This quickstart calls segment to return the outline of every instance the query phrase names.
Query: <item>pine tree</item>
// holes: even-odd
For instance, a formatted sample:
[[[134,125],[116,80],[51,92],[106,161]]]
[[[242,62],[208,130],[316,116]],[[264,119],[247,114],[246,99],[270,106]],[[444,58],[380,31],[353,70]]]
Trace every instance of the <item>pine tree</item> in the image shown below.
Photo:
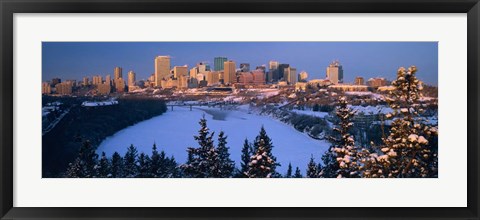
[[[139,156],[138,159],[138,177],[142,178],[146,178],[153,177],[152,172],[151,174],[151,169],[150,164],[151,166],[151,161],[149,156],[142,152]]]
[[[199,123],[201,127],[199,131],[197,136],[194,136],[194,139],[198,142],[199,146],[198,148],[193,148],[191,147],[187,149],[189,157],[186,164],[184,164],[181,166],[185,175],[189,177],[198,178],[204,178],[215,177],[219,172],[220,167],[219,162],[218,153],[214,146],[213,140],[214,132],[210,133],[210,132],[207,126],[207,121],[204,116]]]
[[[99,177],[100,177],[104,178],[109,177],[110,172],[110,163],[107,157],[106,156],[105,152],[102,152],[101,158],[99,162],[99,166],[98,173]]]
[[[271,151],[273,147],[271,140],[266,133],[265,128],[264,130],[263,125],[259,134],[256,138],[254,144],[255,153],[250,157],[249,167],[247,172],[247,176],[251,178],[263,178],[280,177],[281,175],[276,172],[275,169],[278,164],[275,157],[273,156]]]
[[[158,168],[156,173],[156,177],[162,178],[166,178],[169,177],[169,159],[166,155],[166,153],[162,150],[159,155],[158,164],[157,164],[159,168]]]
[[[98,154],[96,154],[96,148],[89,142],[91,141],[85,140],[82,144],[79,151],[78,158],[74,162],[70,164],[67,170],[66,175],[67,177],[80,178],[88,178],[97,177],[98,173]]]
[[[176,161],[175,160],[174,156],[172,155],[169,159],[168,157],[167,165],[168,177],[171,178],[177,178],[182,177],[182,174],[180,170]]]
[[[292,178],[292,171],[293,173],[291,164],[290,162],[288,166],[287,173],[285,174],[285,178]]]
[[[306,177],[311,178],[319,178],[320,176],[321,165],[319,163],[318,165],[316,164],[314,159],[313,154],[312,154],[309,162],[307,166]]]
[[[407,69],[401,67],[397,72],[397,79],[391,83],[396,89],[391,91],[386,99],[389,105],[393,110],[393,114],[387,114],[386,118],[393,118],[390,133],[386,138],[383,138],[383,145],[381,148],[381,153],[371,153],[363,159],[365,165],[363,170],[366,177],[395,177],[400,178],[435,177],[438,175],[437,170],[437,149],[431,145],[429,139],[438,134],[438,129],[428,125],[419,115],[425,111],[419,103],[419,99],[422,97],[421,91],[423,88],[422,82],[416,78],[417,67],[412,66]]]
[[[300,167],[296,167],[295,173],[293,177],[294,178],[302,178],[303,177],[299,168]]]
[[[234,162],[230,159],[229,147],[225,146],[227,145],[227,135],[226,137],[223,131],[222,130],[219,134],[218,139],[218,144],[217,148],[218,154],[218,158],[220,165],[220,169],[219,167],[220,173],[215,177],[225,178],[232,177],[235,166]]]
[[[158,177],[158,170],[159,170],[161,165],[160,164],[160,155],[158,151],[157,150],[156,143],[154,143],[152,149],[152,154],[150,164],[150,173],[152,176],[153,177]]]
[[[248,170],[249,166],[250,158],[251,157],[253,153],[253,149],[251,144],[249,143],[247,137],[244,142],[244,144],[241,151],[241,166],[239,171],[237,177],[248,177],[246,174]]]
[[[123,169],[124,167],[124,173],[125,177],[129,178],[136,177],[138,169],[137,163],[137,158],[138,152],[136,148],[132,144],[127,150],[123,159],[124,164]]]
[[[123,159],[118,152],[114,152],[113,156],[112,154],[111,167],[111,177],[115,178],[119,178],[124,177],[123,166]]]
[[[69,166],[66,171],[65,176],[69,178],[80,178],[84,177],[82,170],[81,160],[78,156],[74,161],[75,162],[69,163]]]
[[[247,171],[247,175],[251,178],[268,178],[272,177],[273,173],[274,172],[272,172],[275,161],[269,157],[267,152],[265,148],[265,144],[263,140],[260,140],[257,145],[255,154],[251,156],[249,164],[249,170]]]
[[[320,177],[327,178],[335,178],[338,176],[337,171],[340,169],[339,164],[336,159],[337,158],[337,154],[333,151],[333,146],[331,146],[328,151],[326,151],[324,155],[323,154],[321,158],[322,160],[324,165],[322,169],[321,170]]]
[[[265,126],[262,126],[260,131],[254,141],[254,149],[256,152],[260,144],[260,141],[263,140],[264,147],[268,157],[273,161],[273,163],[270,168],[272,173],[271,177],[281,177],[281,175],[276,171],[276,167],[281,165],[280,164],[276,162],[276,158],[272,153],[273,145],[272,141],[269,136],[268,136],[264,127]]]
[[[360,177],[359,166],[358,161],[357,148],[355,145],[353,135],[350,134],[349,131],[353,125],[352,118],[356,113],[349,108],[348,107],[348,103],[346,97],[340,97],[339,99],[338,106],[336,112],[337,117],[340,119],[339,126],[333,129],[338,133],[339,137],[335,137],[331,136],[329,138],[332,143],[332,147],[328,153],[333,155],[327,155],[331,160],[333,156],[336,156],[336,160],[338,164],[338,170],[337,168],[336,173],[337,177]],[[325,164],[325,169],[329,169],[333,171],[337,167],[335,164],[333,167],[330,160],[330,164]]]

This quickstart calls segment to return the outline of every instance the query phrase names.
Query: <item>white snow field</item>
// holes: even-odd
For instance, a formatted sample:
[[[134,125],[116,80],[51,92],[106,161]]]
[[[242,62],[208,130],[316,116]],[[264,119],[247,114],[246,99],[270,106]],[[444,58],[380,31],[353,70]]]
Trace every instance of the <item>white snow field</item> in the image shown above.
[[[215,108],[194,108],[191,112],[188,107],[174,107],[173,111],[169,110],[164,114],[128,127],[105,139],[96,150],[100,155],[103,150],[109,157],[116,151],[123,155],[130,144],[136,146],[139,152],[143,152],[150,155],[154,141],[159,151],[164,150],[168,156],[174,155],[178,163],[185,163],[187,156],[186,147],[199,147],[192,135],[197,135],[200,127],[198,123],[204,114],[210,131],[215,131],[215,145],[217,141],[217,135],[222,129],[228,136],[228,145],[231,159],[235,161],[237,167],[240,166],[241,149],[246,137],[251,143],[259,132],[263,124],[274,145],[273,154],[282,165],[277,170],[284,175],[290,161],[294,170],[297,165],[301,170],[304,176],[312,153],[317,163],[321,161],[321,156],[329,147],[329,142],[312,139],[305,134],[297,131],[292,127],[267,116],[261,116],[247,112],[222,110]]]

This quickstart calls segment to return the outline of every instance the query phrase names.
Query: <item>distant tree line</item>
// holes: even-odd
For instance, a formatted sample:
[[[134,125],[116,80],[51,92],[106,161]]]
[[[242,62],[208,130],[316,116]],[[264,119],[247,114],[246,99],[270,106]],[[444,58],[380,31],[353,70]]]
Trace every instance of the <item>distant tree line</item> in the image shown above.
[[[43,177],[57,177],[63,173],[68,166],[68,164],[76,158],[83,141],[88,140],[92,146],[98,146],[105,138],[114,134],[118,131],[134,124],[162,114],[167,110],[164,100],[141,98],[124,98],[118,99],[119,103],[116,105],[92,107],[83,107],[79,104],[86,99],[80,98],[76,100],[73,98],[62,98],[58,101],[63,102],[63,106],[70,108],[69,113],[49,132],[42,137],[42,158],[43,163],[42,167],[43,173]],[[54,101],[53,97],[49,97],[44,99],[50,102]]]

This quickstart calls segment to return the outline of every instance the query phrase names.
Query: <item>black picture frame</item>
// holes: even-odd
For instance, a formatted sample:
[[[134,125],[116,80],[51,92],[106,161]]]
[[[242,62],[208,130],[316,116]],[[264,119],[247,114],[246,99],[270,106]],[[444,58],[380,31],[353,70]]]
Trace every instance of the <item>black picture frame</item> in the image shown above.
[[[88,0],[0,0],[1,16],[1,49],[2,55],[0,61],[1,70],[0,81],[0,119],[2,123],[0,137],[0,215],[2,219],[145,219],[172,219],[177,218],[190,219],[358,219],[479,219],[479,156],[478,146],[479,132],[478,127],[479,97],[479,41],[480,7],[479,0],[321,0],[175,0],[100,0],[96,1]],[[468,97],[467,111],[468,115],[468,202],[465,208],[442,207],[436,208],[262,208],[258,207],[238,208],[54,208],[33,208],[13,207],[13,131],[14,127],[13,118],[15,111],[13,107],[14,96],[13,89],[13,17],[14,13],[467,13],[468,25]]]

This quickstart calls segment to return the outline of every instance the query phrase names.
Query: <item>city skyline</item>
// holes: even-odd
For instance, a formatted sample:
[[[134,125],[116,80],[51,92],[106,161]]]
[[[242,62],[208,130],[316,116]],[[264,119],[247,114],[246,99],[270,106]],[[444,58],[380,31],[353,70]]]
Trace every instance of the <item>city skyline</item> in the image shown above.
[[[42,81],[48,81],[56,77],[67,79],[81,80],[84,76],[92,77],[98,75],[104,76],[108,74],[114,75],[114,67],[122,67],[125,73],[129,71],[135,71],[137,80],[146,79],[155,72],[154,59],[158,56],[171,56],[170,67],[188,65],[188,70],[200,62],[207,62],[213,70],[215,57],[225,57],[235,62],[237,70],[240,63],[249,63],[252,71],[257,66],[266,65],[268,71],[269,61],[277,61],[281,64],[289,64],[297,69],[297,74],[305,70],[309,75],[309,79],[316,79],[325,78],[327,66],[334,60],[338,60],[343,67],[345,83],[353,83],[355,78],[360,76],[366,79],[376,77],[384,77],[391,81],[396,75],[396,69],[401,66],[415,65],[419,68],[420,78],[426,83],[432,85],[438,85],[438,44],[434,42],[43,42],[42,47]]]

